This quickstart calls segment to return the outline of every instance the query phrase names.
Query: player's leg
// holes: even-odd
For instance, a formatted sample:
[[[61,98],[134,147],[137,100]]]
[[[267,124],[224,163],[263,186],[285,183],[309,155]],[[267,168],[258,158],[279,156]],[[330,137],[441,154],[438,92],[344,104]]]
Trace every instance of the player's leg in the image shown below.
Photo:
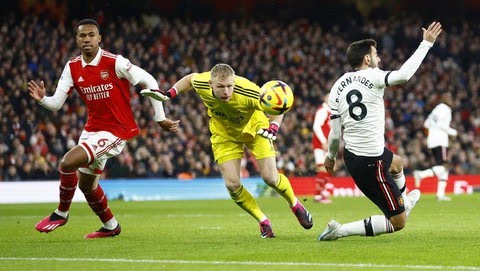
[[[254,141],[249,144],[246,144],[257,160],[260,172],[260,174],[267,185],[271,187],[288,202],[289,206],[301,225],[306,229],[310,229],[313,225],[313,220],[310,214],[296,197],[290,182],[286,176],[278,172],[276,164],[275,152],[271,141],[261,137],[257,137]]]
[[[322,149],[314,149],[314,156],[315,162],[317,166],[317,173],[315,178],[315,182],[314,201],[317,202],[326,204],[331,203],[330,194],[327,190],[326,187],[328,183],[330,178],[330,174],[326,170],[324,166],[325,156],[326,158],[326,152]]]
[[[87,154],[81,146],[76,146],[66,153],[62,159],[59,168],[60,172],[59,199],[59,204],[56,210],[50,215],[46,217],[36,224],[35,228],[41,232],[49,232],[54,230],[58,227],[65,225],[67,223],[70,206],[78,183],[77,170],[80,166],[86,164],[88,160]]]
[[[327,225],[326,229],[316,238],[320,241],[331,241],[336,240],[343,237],[359,235],[357,236],[375,236],[380,235],[386,233],[392,233],[395,231],[389,219],[382,215],[373,215],[364,219],[343,224],[341,224],[335,220],[331,220]]]
[[[219,164],[219,167],[226,186],[228,190],[231,197],[237,205],[243,209],[258,221],[260,222],[266,219],[266,217],[260,209],[256,201],[246,188],[241,184],[240,177],[240,159],[233,159]]]
[[[422,180],[426,178],[435,176],[435,173],[433,168],[428,168],[424,170],[415,170],[413,171],[413,175],[415,183],[415,187],[418,188],[420,187],[421,183]]]
[[[108,132],[102,131],[90,133],[80,139],[80,145],[89,155],[89,159],[87,164],[79,168],[79,188],[83,193],[92,211],[98,216],[102,223],[102,227],[96,231],[86,235],[85,238],[99,238],[116,236],[121,233],[121,228],[114,216],[108,204],[108,200],[102,188],[99,184],[99,178],[104,169],[106,163],[108,159],[121,153],[126,144],[126,141]]]
[[[347,167],[355,182],[361,191],[374,203],[381,209],[384,215],[374,215],[364,219],[344,224],[341,224],[334,220],[330,221],[327,225],[326,229],[319,235],[318,240],[323,241],[335,240],[342,237],[357,235],[366,236],[375,236],[400,230],[406,225],[406,215],[402,197],[399,188],[387,170],[390,166],[394,155],[387,149],[380,158],[366,159],[355,155],[347,150],[345,150],[344,160]]]
[[[246,188],[241,184],[240,175],[240,159],[235,159],[233,160],[229,160],[219,164],[220,171],[224,180],[226,186],[233,201],[241,208],[249,214],[259,222],[260,229],[262,238],[270,238],[275,236],[271,228],[271,224],[266,215],[262,212],[255,199]]]
[[[403,170],[403,162],[400,156],[394,154],[391,165],[389,170],[395,182],[400,190],[404,203],[406,214],[408,218],[411,211],[420,198],[420,192],[418,189],[412,190],[407,196],[406,191],[406,179]]]
[[[424,170],[414,170],[413,173],[415,188],[419,188],[421,184],[422,179],[430,177],[436,176],[436,173],[434,167],[430,168],[428,168]],[[430,149],[431,152],[436,161],[438,158],[437,156],[438,154],[437,148],[434,148]]]
[[[434,166],[433,169],[435,172],[438,178],[437,188],[436,197],[438,201],[451,201],[451,198],[445,195],[448,180],[449,174],[449,173],[445,166],[441,165],[443,166]]]
[[[89,206],[92,210],[100,219],[103,224],[101,228],[96,231],[86,235],[85,238],[95,238],[112,237],[120,234],[121,230],[120,225],[115,218],[108,204],[108,200],[102,188],[99,184],[99,180],[100,174],[95,174],[80,172],[79,188],[84,194]],[[85,168],[80,170],[85,171]]]
[[[446,196],[445,193],[449,176],[449,172],[446,166],[447,164],[447,147],[440,146],[433,149],[435,160],[436,165],[432,169],[437,177],[438,180],[436,196],[438,201],[449,201],[452,199]]]
[[[217,162],[226,187],[233,201],[241,208],[259,222],[260,229],[262,238],[272,238],[276,236],[271,229],[271,224],[266,215],[262,212],[255,199],[246,188],[242,185],[240,177],[241,163],[241,159],[244,153],[243,144],[239,143],[230,142],[225,142],[212,144],[212,149],[214,154],[214,158]]]

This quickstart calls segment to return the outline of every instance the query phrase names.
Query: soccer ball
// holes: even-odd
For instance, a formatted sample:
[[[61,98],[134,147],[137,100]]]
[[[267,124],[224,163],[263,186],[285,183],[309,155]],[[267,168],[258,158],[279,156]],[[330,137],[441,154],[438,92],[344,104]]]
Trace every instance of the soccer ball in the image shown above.
[[[292,107],[294,100],[294,96],[292,91],[290,87],[285,83],[281,81],[277,80],[272,80],[264,84],[261,88],[260,97],[259,95],[260,104],[264,112],[273,115],[280,115],[286,113]]]

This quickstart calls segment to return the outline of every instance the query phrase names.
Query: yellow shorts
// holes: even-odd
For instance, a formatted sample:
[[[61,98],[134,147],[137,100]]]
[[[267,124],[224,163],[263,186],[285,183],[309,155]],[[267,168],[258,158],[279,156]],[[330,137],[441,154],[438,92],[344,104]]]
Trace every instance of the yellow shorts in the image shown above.
[[[219,143],[212,143],[212,149],[214,156],[215,162],[216,160],[219,165],[227,161],[237,159],[242,159],[244,151],[244,145],[248,148],[257,160],[260,159],[276,156],[276,152],[273,145],[273,142],[260,136],[256,136],[254,140],[249,142],[239,142],[227,141]]]

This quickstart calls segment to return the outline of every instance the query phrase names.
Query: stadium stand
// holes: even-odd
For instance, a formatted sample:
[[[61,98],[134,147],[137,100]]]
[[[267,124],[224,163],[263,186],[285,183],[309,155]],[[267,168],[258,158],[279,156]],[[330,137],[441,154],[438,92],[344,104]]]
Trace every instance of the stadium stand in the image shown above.
[[[416,34],[424,23],[419,17],[398,15],[390,18],[376,18],[364,23],[355,22],[326,26],[309,18],[286,20],[245,18],[184,20],[147,13],[131,17],[108,16],[96,11],[92,17],[101,22],[101,32],[105,34],[101,47],[124,56],[156,76],[160,86],[166,89],[187,73],[208,70],[217,62],[229,63],[237,72],[260,85],[272,79],[280,79],[292,86],[296,96],[296,105],[286,116],[275,145],[282,154],[278,157],[278,167],[288,175],[303,176],[314,175],[315,166],[311,148],[312,124],[315,111],[324,92],[329,90],[338,75],[349,69],[344,53],[350,41],[359,38],[375,38],[379,43],[380,56],[388,66],[380,65],[384,70],[397,69],[416,47],[420,39]],[[17,11],[9,12],[0,18],[0,181],[7,181],[57,179],[58,175],[58,159],[74,145],[85,123],[86,110],[78,95],[71,95],[62,109],[57,112],[50,112],[35,103],[27,94],[27,81],[44,79],[48,93],[52,94],[63,66],[70,57],[77,55],[72,30],[78,17],[70,18],[68,7],[60,5],[52,10],[39,6],[22,6],[24,14]],[[386,141],[390,148],[405,157],[405,173],[429,167],[431,163],[422,125],[426,117],[436,104],[439,92],[452,92],[455,100],[452,124],[460,133],[451,146],[452,174],[478,174],[480,170],[480,111],[479,106],[480,74],[480,25],[465,19],[444,25],[448,34],[442,36],[417,73],[406,85],[387,89],[385,96],[387,110],[386,128],[387,134]],[[219,170],[212,159],[206,113],[203,105],[193,93],[164,104],[167,115],[174,119],[180,119],[182,130],[178,135],[162,133],[151,117],[153,113],[149,101],[139,95],[140,89],[132,89],[132,106],[140,131],[140,136],[130,142],[121,154],[110,161],[104,174],[106,178],[144,177],[149,178],[183,178],[220,176]],[[244,164],[244,176],[258,176],[254,160],[246,152]],[[339,175],[347,175],[346,171],[340,162]]]

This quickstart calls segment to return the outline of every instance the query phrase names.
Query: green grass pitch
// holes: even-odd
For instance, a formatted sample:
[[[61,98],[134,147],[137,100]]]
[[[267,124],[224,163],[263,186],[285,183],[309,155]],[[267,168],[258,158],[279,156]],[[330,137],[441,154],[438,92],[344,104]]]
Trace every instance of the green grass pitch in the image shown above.
[[[350,237],[331,242],[320,242],[315,239],[332,217],[342,223],[361,219],[381,212],[365,198],[334,198],[334,204],[324,205],[315,203],[309,198],[304,204],[311,212],[314,218],[314,227],[308,231],[302,228],[282,198],[258,198],[259,205],[270,219],[277,239],[261,239],[257,222],[229,200],[124,202],[111,200],[110,206],[122,226],[122,234],[114,238],[91,240],[82,239],[84,235],[99,228],[101,224],[85,203],[72,204],[69,223],[48,234],[37,233],[34,227],[35,223],[55,209],[56,204],[0,204],[0,270],[166,270],[303,270],[480,270],[480,194],[468,196],[453,196],[452,202],[436,202],[433,195],[424,195],[411,214],[406,228],[393,234],[374,237]]]

